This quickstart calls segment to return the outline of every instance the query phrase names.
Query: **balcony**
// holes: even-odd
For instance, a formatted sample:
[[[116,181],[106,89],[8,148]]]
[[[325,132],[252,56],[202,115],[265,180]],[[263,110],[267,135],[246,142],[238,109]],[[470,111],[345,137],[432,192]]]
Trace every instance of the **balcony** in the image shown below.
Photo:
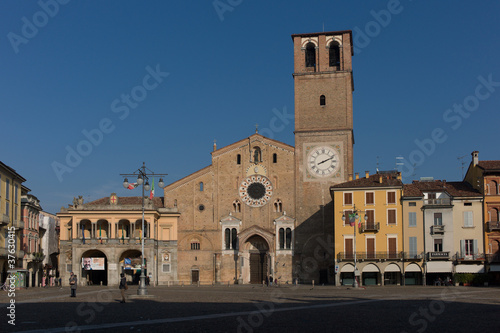
[[[496,221],[490,221],[486,223],[486,228],[487,232],[500,231],[500,222]]]
[[[4,214],[0,214],[0,225],[6,225],[10,223],[10,221],[9,216],[8,216]]]
[[[389,252],[386,251],[382,252],[356,252],[356,261],[376,261],[397,260],[403,260],[404,252]],[[337,261],[354,261],[354,253],[343,252],[339,252],[337,256]]]
[[[427,254],[428,256],[428,260],[444,259],[448,259],[450,258],[450,254],[449,251],[443,252],[445,251],[437,251],[433,252],[428,252]]]
[[[378,232],[380,228],[380,223],[378,222],[368,222],[364,223],[361,223],[360,233],[361,232],[365,232],[369,231]]]
[[[404,252],[403,255],[404,260],[407,261],[419,261],[423,259],[424,255],[424,253],[423,252],[419,253],[412,253]]]
[[[431,233],[432,235],[437,234],[444,234],[444,225],[434,225],[432,226],[431,227]]]
[[[469,255],[458,252],[453,256],[453,260],[458,261],[480,261],[484,261],[485,259],[485,255],[484,253],[476,254]]]
[[[490,254],[486,254],[486,259],[487,263],[500,263],[500,253],[496,252],[498,253]]]
[[[439,199],[425,199],[424,202],[424,206],[451,206],[451,199],[449,198],[441,198]]]

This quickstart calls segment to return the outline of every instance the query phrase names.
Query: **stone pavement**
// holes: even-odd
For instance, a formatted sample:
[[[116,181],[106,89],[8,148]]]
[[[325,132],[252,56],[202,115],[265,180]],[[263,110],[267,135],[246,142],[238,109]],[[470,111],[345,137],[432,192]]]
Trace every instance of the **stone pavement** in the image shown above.
[[[405,332],[467,331],[471,332],[500,331],[500,288],[396,286],[372,287],[357,290],[345,287],[300,285],[296,286],[267,287],[248,285],[225,286],[148,287],[151,297],[144,299],[129,297],[128,302],[124,304],[119,303],[120,295],[118,288],[96,287],[78,287],[76,298],[70,298],[69,287],[60,288],[33,288],[16,291],[15,296],[10,298],[6,292],[1,292],[2,313],[0,332],[28,331],[39,332],[140,332],[300,332],[376,332],[380,331]],[[10,302],[11,298],[14,302],[15,326],[9,324]],[[131,286],[127,292],[130,296],[136,294],[136,286]]]

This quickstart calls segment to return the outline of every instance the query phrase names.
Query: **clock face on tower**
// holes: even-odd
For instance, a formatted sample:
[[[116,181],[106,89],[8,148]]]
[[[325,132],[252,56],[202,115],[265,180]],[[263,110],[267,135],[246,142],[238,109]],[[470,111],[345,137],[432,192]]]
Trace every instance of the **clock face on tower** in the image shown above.
[[[319,146],[311,147],[307,153],[306,158],[306,164],[307,170],[312,177],[318,178],[322,178],[331,177],[339,171],[340,167],[340,160],[339,153],[338,149],[328,145],[323,145]]]
[[[264,205],[268,202],[271,197],[273,193],[273,188],[271,182],[267,177],[260,175],[252,175],[243,180],[239,187],[240,197],[244,203],[252,207],[260,207]]]

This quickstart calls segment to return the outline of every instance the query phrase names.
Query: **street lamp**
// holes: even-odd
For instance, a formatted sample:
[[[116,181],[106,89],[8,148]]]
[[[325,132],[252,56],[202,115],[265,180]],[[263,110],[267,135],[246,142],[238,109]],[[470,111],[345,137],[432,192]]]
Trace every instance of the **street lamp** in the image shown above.
[[[148,293],[146,287],[144,270],[144,229],[144,209],[145,211],[144,202],[144,192],[150,190],[149,180],[148,176],[165,176],[168,174],[158,174],[147,168],[143,161],[143,166],[131,174],[119,174],[125,177],[123,184],[124,188],[129,188],[129,183],[127,177],[137,177],[137,185],[142,185],[142,216],[141,245],[142,249],[141,254],[141,267],[140,284],[137,293],[139,295],[147,295]],[[161,177],[157,185],[161,188],[165,188],[165,184]]]
[[[351,219],[349,218],[353,217],[354,219],[354,223],[352,224],[354,228],[354,274],[353,272],[354,277],[353,286],[355,288],[359,288],[359,284],[356,278],[358,272],[357,268],[356,247],[356,226],[357,222],[359,219],[359,213],[365,213],[364,218],[365,222],[367,221],[368,217],[365,211],[358,210],[354,204],[354,207],[351,214],[347,217],[349,222],[351,223]],[[345,211],[342,216],[342,221],[345,222],[346,218],[345,213]]]

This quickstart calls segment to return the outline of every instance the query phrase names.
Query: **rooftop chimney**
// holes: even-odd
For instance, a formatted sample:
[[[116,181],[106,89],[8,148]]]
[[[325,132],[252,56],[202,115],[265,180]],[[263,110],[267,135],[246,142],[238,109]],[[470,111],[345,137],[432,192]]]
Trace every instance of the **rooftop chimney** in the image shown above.
[[[476,151],[473,151],[471,155],[472,155],[472,160],[473,166],[476,166],[478,163],[478,153],[480,152]]]
[[[348,179],[350,181],[354,180],[353,179],[353,175],[351,174],[349,174]]]
[[[369,178],[369,171],[365,171],[365,177],[368,178]]]
[[[382,183],[383,182],[383,178],[381,174],[379,174],[379,183]]]
[[[359,173],[355,173],[355,179],[359,179]]]

